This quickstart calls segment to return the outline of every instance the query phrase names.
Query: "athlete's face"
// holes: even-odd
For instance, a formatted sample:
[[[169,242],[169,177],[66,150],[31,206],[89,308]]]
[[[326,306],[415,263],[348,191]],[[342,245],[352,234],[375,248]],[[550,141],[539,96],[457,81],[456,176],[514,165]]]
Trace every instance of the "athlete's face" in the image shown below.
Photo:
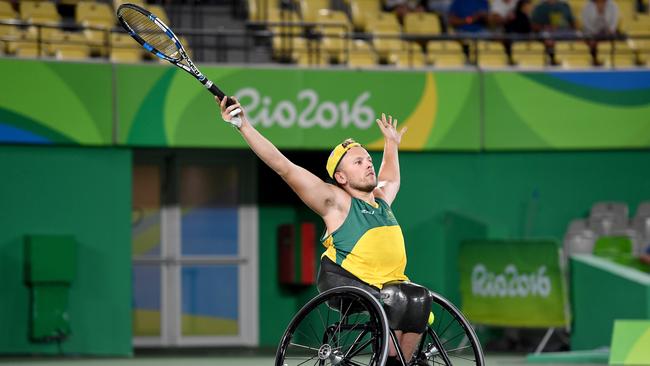
[[[365,192],[371,192],[377,187],[377,180],[371,158],[367,151],[361,147],[352,147],[346,154],[340,162],[337,173],[337,181],[343,185],[347,183],[350,188]]]

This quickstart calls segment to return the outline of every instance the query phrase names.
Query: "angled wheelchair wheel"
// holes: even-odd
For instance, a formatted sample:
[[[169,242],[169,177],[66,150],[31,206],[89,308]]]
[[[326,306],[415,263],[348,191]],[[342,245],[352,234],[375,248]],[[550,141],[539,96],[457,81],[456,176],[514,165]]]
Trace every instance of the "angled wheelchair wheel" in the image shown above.
[[[420,366],[429,365],[473,365],[484,366],[485,362],[481,346],[473,328],[459,310],[448,300],[436,293],[431,292],[433,298],[432,311],[434,315],[434,323],[428,327],[426,332],[423,336],[416,352],[416,365]]]
[[[275,366],[297,366],[301,365],[338,366],[384,366],[388,352],[389,332],[387,318],[379,301],[365,290],[349,286],[344,286],[325,291],[308,302],[291,321],[282,338],[276,353]]]

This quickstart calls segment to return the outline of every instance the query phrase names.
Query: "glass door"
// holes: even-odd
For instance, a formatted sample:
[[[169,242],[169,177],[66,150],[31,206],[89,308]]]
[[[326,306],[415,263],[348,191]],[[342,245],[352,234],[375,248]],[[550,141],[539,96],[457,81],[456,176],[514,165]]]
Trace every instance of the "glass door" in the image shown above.
[[[172,345],[176,346],[219,345],[257,345],[257,209],[254,202],[253,160],[230,156],[226,159],[204,158],[206,154],[178,153],[158,160],[158,164],[151,164],[151,156],[134,163],[134,218],[133,235],[134,275],[134,332],[136,345]],[[158,203],[153,197],[158,192],[161,198]]]

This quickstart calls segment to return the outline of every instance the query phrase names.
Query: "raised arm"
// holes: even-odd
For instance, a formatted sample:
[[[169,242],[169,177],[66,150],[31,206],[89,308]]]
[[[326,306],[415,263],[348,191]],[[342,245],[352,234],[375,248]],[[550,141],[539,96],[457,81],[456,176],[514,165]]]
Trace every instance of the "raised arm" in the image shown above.
[[[402,136],[407,131],[405,126],[399,133],[396,128],[397,124],[397,119],[393,119],[389,114],[388,120],[383,112],[381,119],[376,120],[384,137],[384,148],[382,161],[378,175],[378,195],[391,205],[395,198],[399,190],[400,184],[400,175],[398,149]]]
[[[326,216],[334,206],[336,195],[335,187],[326,183],[310,172],[303,168],[293,163],[287,158],[267,139],[258,132],[248,121],[246,117],[245,112],[239,102],[235,99],[236,103],[226,108],[225,99],[220,104],[222,117],[226,121],[232,123],[233,118],[229,113],[238,108],[242,110],[238,116],[241,120],[241,124],[238,128],[240,133],[256,155],[266,164],[285,180],[294,192],[300,197],[303,202],[322,217]],[[219,98],[215,98],[219,103]]]

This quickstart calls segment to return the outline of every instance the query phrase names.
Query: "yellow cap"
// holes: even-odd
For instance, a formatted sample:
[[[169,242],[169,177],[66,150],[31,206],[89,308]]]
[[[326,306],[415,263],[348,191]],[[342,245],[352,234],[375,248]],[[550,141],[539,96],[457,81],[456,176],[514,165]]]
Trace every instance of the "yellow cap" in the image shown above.
[[[358,143],[351,139],[346,139],[345,141],[335,147],[331,153],[327,161],[326,169],[330,178],[333,178],[334,173],[344,155],[352,148],[357,146],[361,147],[361,144]]]

